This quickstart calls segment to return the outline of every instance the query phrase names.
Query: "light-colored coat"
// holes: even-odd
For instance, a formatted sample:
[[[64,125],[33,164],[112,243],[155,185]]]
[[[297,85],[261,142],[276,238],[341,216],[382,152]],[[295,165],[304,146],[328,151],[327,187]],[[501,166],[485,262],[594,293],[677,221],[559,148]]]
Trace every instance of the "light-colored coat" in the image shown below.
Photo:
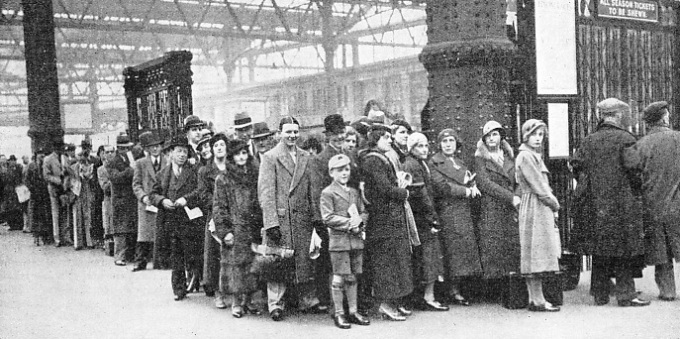
[[[62,181],[63,169],[60,160],[60,156],[55,153],[52,153],[44,158],[42,168],[43,172],[43,176],[46,182],[53,185],[60,186],[64,183]]]
[[[559,271],[558,259],[561,255],[561,247],[559,233],[554,217],[554,212],[558,211],[560,206],[549,185],[548,176],[549,171],[542,160],[541,155],[522,143],[519,149],[519,153],[516,160],[515,170],[521,196],[521,201],[519,215],[519,220],[521,255],[521,274],[528,274]]]
[[[314,185],[310,154],[298,147],[296,151],[296,162],[294,162],[284,143],[279,143],[276,147],[262,155],[258,179],[258,196],[260,205],[263,211],[263,229],[266,230],[273,227],[280,227],[281,235],[280,245],[294,250],[294,254],[296,269],[295,283],[303,283],[313,279],[314,274],[313,263],[308,255],[309,246],[314,225],[321,222],[318,204],[318,200],[314,199]]]
[[[334,181],[322,191],[320,199],[320,208],[321,216],[325,224],[328,228],[329,236],[329,251],[341,251],[360,250],[364,248],[361,232],[355,233],[350,233],[350,215],[348,211],[352,204],[356,205],[357,209],[365,224],[368,217],[358,190],[350,187],[343,188],[341,185]]]
[[[101,165],[97,170],[98,181],[101,188],[103,192],[104,197],[102,203],[102,224],[104,231],[104,235],[107,236],[112,234],[111,228],[112,220],[111,188],[111,184],[106,166],[107,165]]]
[[[670,253],[675,260],[680,260],[680,132],[671,130],[665,127],[656,127],[651,130],[648,135],[639,140],[635,145],[624,152],[625,166],[634,169],[641,171],[646,221],[645,243],[647,264],[654,265],[668,262]]]
[[[137,207],[138,219],[138,224],[137,241],[144,242],[155,242],[155,237],[156,221],[157,213],[150,212],[146,210],[146,204],[142,203],[142,199],[150,194],[156,181],[156,172],[154,168],[151,156],[147,155],[145,158],[137,160],[135,164],[133,179],[132,183],[133,191],[138,201]],[[165,159],[159,155],[160,168],[164,163]]]

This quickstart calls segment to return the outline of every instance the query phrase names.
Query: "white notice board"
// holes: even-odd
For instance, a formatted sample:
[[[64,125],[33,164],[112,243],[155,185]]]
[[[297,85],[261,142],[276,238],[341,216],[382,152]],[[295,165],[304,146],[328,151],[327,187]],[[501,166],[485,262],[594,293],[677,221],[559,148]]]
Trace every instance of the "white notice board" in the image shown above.
[[[549,150],[548,150],[550,158],[562,158],[570,156],[569,135],[569,124],[568,122],[569,112],[567,103],[548,103]]]
[[[577,95],[576,47],[575,0],[542,0],[535,2],[535,16],[537,91],[538,95]]]

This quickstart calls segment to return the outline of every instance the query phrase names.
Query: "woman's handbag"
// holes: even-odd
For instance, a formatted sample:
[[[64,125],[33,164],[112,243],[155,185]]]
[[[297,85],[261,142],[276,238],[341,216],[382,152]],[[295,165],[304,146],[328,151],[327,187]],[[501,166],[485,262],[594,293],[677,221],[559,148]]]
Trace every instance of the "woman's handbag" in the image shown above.
[[[294,250],[275,246],[251,244],[251,249],[256,254],[251,268],[251,273],[259,275],[262,280],[266,281],[287,283],[294,280],[295,272]]]

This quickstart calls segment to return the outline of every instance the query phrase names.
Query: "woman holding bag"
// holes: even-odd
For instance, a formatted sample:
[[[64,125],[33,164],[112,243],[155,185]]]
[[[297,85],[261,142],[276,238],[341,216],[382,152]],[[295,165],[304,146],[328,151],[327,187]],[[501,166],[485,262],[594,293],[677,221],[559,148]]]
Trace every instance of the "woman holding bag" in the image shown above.
[[[521,256],[521,273],[525,276],[529,294],[529,310],[539,312],[556,312],[560,310],[559,306],[554,306],[545,300],[542,288],[543,284],[542,279],[545,274],[559,271],[558,261],[561,251],[559,232],[555,222],[560,206],[549,185],[548,176],[548,170],[542,159],[542,149],[547,132],[547,127],[543,121],[535,119],[529,119],[522,126],[523,143],[520,147],[516,162],[515,170],[521,196],[521,200],[519,212],[519,221]]]

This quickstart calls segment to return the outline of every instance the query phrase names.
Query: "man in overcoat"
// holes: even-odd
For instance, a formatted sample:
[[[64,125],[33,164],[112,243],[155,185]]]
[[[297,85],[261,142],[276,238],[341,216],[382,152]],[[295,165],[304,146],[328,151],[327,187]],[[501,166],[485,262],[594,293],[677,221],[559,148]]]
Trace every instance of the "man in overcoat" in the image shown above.
[[[104,249],[107,255],[112,256],[113,254],[111,227],[112,223],[111,184],[107,168],[108,164],[115,155],[115,148],[110,145],[105,145],[102,155],[102,165],[97,168],[97,174],[98,182],[103,194],[101,210],[102,216],[102,223],[104,243]]]
[[[314,225],[321,223],[319,201],[314,199],[315,182],[313,180],[311,157],[309,153],[299,148],[296,144],[299,134],[299,123],[293,117],[284,117],[279,124],[281,139],[276,147],[262,155],[258,180],[258,198],[263,211],[264,237],[268,245],[283,247],[294,250],[294,261],[295,269],[293,281],[268,281],[267,290],[270,315],[275,322],[283,318],[283,306],[282,298],[288,286],[292,283],[296,285],[299,296],[298,308],[303,311],[316,312],[321,311],[313,282],[314,276],[314,265],[308,254],[309,247]]]
[[[576,223],[573,240],[577,247],[583,254],[592,255],[592,273],[590,294],[594,297],[595,305],[604,305],[608,303],[611,285],[610,277],[614,276],[616,280],[615,293],[619,306],[647,306],[649,302],[637,298],[633,273],[638,269],[639,257],[644,254],[643,239],[643,226],[641,216],[641,203],[634,193],[634,187],[631,183],[632,176],[623,166],[622,155],[624,148],[633,145],[637,139],[626,130],[630,116],[630,106],[614,97],[599,102],[597,107],[602,117],[602,121],[595,132],[584,139],[574,157],[572,164],[578,179],[577,187],[582,208],[577,217],[584,221]]]
[[[136,198],[134,194],[132,184],[134,172],[133,164],[131,164],[128,154],[133,144],[127,135],[119,135],[117,138],[117,153],[108,164],[107,169],[111,186],[112,220],[111,231],[114,241],[115,264],[119,266],[125,266],[128,261],[132,261],[134,257],[135,245],[137,233],[137,209]]]
[[[199,201],[194,195],[198,184],[198,165],[191,164],[188,160],[192,155],[191,147],[186,138],[182,136],[176,136],[169,144],[171,162],[158,173],[152,190],[149,196],[151,203],[159,209],[156,222],[157,232],[164,234],[156,239],[168,239],[169,244],[162,244],[161,249],[169,245],[171,267],[172,271],[171,282],[175,300],[179,301],[186,297],[187,290],[186,271],[194,272],[195,277],[200,269],[203,248],[202,243],[205,219],[201,217],[194,216],[190,217],[186,209],[191,210],[199,207],[192,202]]]
[[[63,191],[63,182],[65,171],[61,162],[61,157],[64,147],[63,142],[59,141],[52,144],[52,152],[44,159],[42,167],[43,177],[48,184],[47,188],[49,193],[54,243],[56,247],[62,246],[62,241],[68,242],[65,236],[65,232],[60,222],[60,213],[64,213],[61,208],[60,202],[59,198]]]
[[[147,263],[153,259],[153,244],[155,236],[157,209],[152,205],[149,195],[155,183],[157,174],[161,169],[165,161],[161,154],[163,140],[159,134],[149,131],[143,133],[139,136],[141,145],[144,149],[146,153],[145,157],[136,161],[135,166],[132,184],[134,193],[138,201],[137,207],[138,221],[138,226],[135,263],[132,270],[134,272],[146,269]]]
[[[659,299],[666,301],[676,300],[676,291],[673,264],[673,259],[680,259],[680,132],[670,130],[668,103],[664,101],[652,103],[644,109],[644,119],[648,128],[647,135],[641,139],[632,147],[626,150],[624,155],[627,167],[641,172],[644,208],[645,228],[646,264],[655,265],[655,278],[659,291]]]

